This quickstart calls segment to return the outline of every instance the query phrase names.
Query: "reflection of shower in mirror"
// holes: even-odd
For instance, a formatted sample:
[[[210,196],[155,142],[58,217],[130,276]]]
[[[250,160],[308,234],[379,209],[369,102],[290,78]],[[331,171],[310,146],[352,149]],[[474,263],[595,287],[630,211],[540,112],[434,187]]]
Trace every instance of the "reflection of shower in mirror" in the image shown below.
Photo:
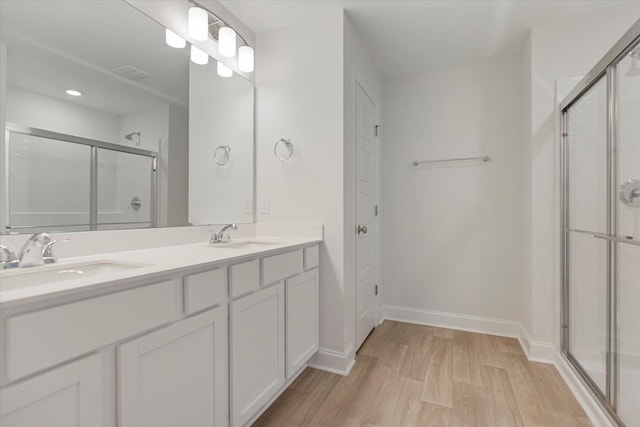
[[[136,146],[140,146],[141,132],[139,131],[135,132],[132,132],[128,134],[125,135],[125,138],[130,141],[133,141]],[[135,139],[133,138],[136,137]]]

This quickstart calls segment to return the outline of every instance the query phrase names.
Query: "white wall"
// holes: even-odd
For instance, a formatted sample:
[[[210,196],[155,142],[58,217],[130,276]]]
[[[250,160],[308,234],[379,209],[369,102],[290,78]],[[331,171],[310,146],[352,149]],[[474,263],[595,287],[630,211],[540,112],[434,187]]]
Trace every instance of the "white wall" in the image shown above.
[[[254,88],[252,83],[237,75],[230,78],[221,77],[217,75],[215,59],[205,65],[189,64],[189,102],[190,106],[189,127],[189,165],[190,169],[189,202],[189,221],[195,224],[253,222],[253,213],[251,206],[253,200],[254,168],[253,148],[254,144]],[[230,145],[229,159],[225,165],[217,165],[214,160],[214,153],[217,147]],[[225,152],[220,149],[218,156]],[[219,161],[224,161],[222,155]]]
[[[345,323],[350,320],[345,319],[344,228],[344,204],[343,175],[344,165],[343,142],[343,18],[342,11],[336,11],[309,22],[257,35],[256,58],[256,187],[258,206],[262,198],[269,197],[271,211],[267,214],[258,212],[256,221],[265,223],[300,222],[324,223],[324,241],[320,253],[320,348],[341,354],[345,353]],[[294,155],[286,161],[276,160],[273,151],[274,143],[283,137],[290,138],[294,146]]]
[[[531,171],[531,186],[527,191],[532,214],[526,228],[529,234],[531,254],[530,258],[531,266],[525,279],[525,291],[530,297],[528,302],[531,306],[531,325],[526,325],[533,341],[546,343],[557,348],[559,336],[560,255],[559,230],[559,154],[558,150],[555,96],[555,82],[569,78],[585,75],[635,21],[640,15],[640,8],[638,14],[620,13],[587,17],[534,28],[531,32],[531,136],[530,146],[527,150],[527,168]]]
[[[517,56],[386,82],[384,90],[382,163],[383,298],[385,305],[518,321],[523,261],[523,178],[521,172],[523,154],[521,81],[523,60]],[[488,163],[476,162],[413,167],[411,161],[480,156],[491,156]]]

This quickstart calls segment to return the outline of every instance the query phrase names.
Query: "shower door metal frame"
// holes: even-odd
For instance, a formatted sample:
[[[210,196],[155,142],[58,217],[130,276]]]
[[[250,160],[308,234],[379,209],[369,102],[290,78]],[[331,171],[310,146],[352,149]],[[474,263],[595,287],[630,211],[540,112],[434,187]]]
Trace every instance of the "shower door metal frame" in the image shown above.
[[[8,166],[9,156],[9,132],[56,140],[90,147],[90,191],[89,224],[72,224],[68,226],[89,226],[89,231],[96,231],[99,225],[126,225],[132,223],[98,224],[98,150],[103,149],[148,157],[152,160],[150,180],[151,184],[150,197],[150,227],[157,227],[157,203],[158,179],[157,166],[158,152],[96,140],[30,127],[6,123],[5,130],[6,134],[4,151],[3,156],[6,160],[4,182],[7,200],[3,201],[4,207],[2,215],[6,217],[5,227],[5,231],[34,228],[46,228],[50,226],[37,226],[11,227],[9,220],[9,170]]]
[[[561,279],[562,283],[561,326],[561,354],[598,402],[612,421],[619,425],[625,425],[616,413],[617,397],[617,376],[614,371],[618,364],[617,353],[618,344],[615,329],[617,314],[617,243],[640,245],[640,242],[617,236],[617,155],[619,118],[618,109],[618,85],[617,64],[634,48],[640,43],[640,18],[572,90],[560,104],[561,120],[560,156],[561,174]],[[607,164],[607,202],[606,221],[607,235],[569,228],[569,189],[568,110],[577,101],[602,78],[606,78]],[[570,304],[569,271],[570,232],[587,233],[596,238],[607,240],[606,325],[606,385],[604,394],[586,372],[579,362],[570,352],[569,346]]]

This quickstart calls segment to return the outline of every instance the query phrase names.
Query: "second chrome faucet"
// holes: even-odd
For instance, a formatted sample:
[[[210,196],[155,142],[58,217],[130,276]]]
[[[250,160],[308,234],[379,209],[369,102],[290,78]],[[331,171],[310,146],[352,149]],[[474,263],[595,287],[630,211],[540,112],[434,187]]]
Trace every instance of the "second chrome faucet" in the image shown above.
[[[223,227],[219,232],[214,232],[211,237],[210,244],[221,243],[225,243],[230,241],[230,237],[228,231],[229,229],[233,230],[237,230],[236,224],[228,224]]]

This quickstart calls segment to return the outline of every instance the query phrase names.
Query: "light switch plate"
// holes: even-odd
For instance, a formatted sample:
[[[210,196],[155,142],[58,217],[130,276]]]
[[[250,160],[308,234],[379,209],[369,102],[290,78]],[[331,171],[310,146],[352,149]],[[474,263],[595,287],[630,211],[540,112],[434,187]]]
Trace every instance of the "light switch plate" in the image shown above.
[[[260,213],[263,214],[269,214],[270,210],[270,200],[268,196],[264,196],[260,198]]]

